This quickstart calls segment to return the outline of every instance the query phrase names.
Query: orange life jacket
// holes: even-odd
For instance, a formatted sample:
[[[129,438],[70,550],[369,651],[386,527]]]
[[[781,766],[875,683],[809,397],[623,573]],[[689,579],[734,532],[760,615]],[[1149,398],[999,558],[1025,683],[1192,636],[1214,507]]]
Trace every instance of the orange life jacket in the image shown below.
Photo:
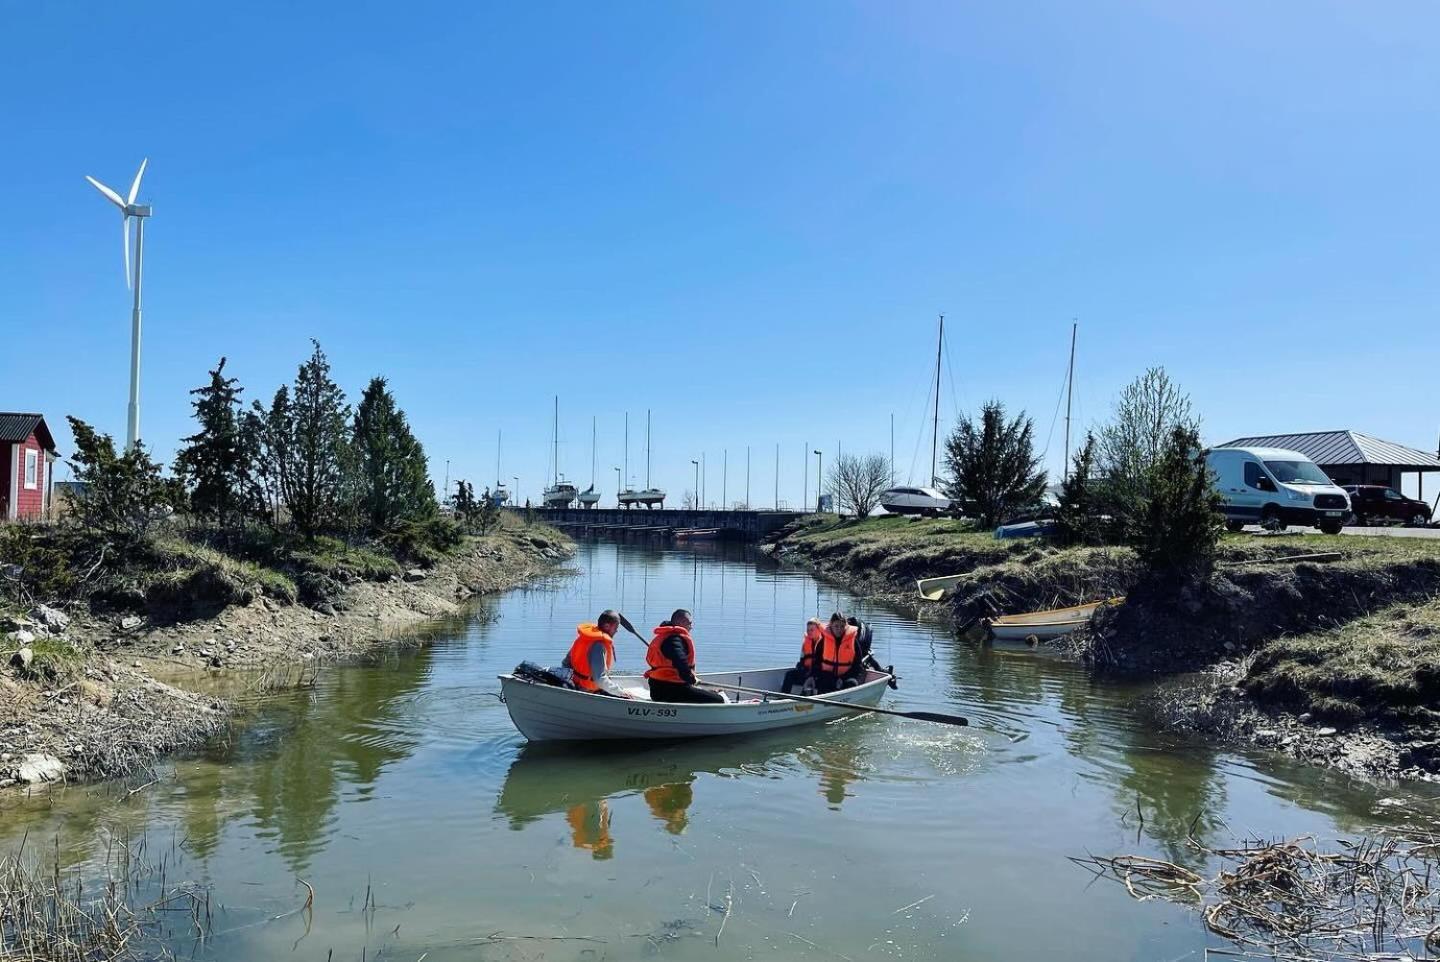
[[[573,673],[573,683],[583,691],[593,692],[601,690],[596,680],[589,675],[591,646],[597,643],[603,645],[605,654],[605,665],[607,672],[614,662],[614,652],[613,639],[602,631],[594,623],[585,623],[577,626],[577,637],[572,646],[568,655],[569,666]]]
[[[664,682],[685,683],[683,679],[673,666],[670,660],[662,651],[662,644],[671,637],[677,635],[684,640],[686,647],[686,660],[693,673],[696,663],[694,642],[687,629],[672,625],[660,625],[656,629],[647,651],[646,660],[649,667],[645,674],[646,678]]]
[[[824,630],[820,651],[820,672],[837,676],[845,676],[856,664],[858,628],[848,624],[842,637],[837,639],[828,627]]]
[[[811,671],[815,670],[817,663],[820,643],[824,636],[824,630],[820,629],[816,635],[812,636],[808,629],[802,641],[802,652],[799,666],[804,670]]]

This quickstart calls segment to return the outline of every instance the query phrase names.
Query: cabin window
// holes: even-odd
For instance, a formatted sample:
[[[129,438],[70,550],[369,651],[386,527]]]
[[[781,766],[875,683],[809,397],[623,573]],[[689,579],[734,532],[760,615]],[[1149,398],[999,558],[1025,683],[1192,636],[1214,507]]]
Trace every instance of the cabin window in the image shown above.
[[[38,451],[32,449],[25,451],[24,488],[33,490],[39,487],[38,468]]]
[[[1263,477],[1259,465],[1254,462],[1244,462],[1244,481],[1247,486],[1258,489],[1261,488],[1261,478]]]

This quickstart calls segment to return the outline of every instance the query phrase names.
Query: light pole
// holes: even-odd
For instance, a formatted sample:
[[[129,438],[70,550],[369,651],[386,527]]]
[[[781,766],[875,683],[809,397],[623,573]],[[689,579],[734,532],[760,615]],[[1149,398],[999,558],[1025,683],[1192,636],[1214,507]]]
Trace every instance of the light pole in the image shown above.
[[[695,474],[694,491],[692,495],[692,507],[698,508],[699,490],[699,485],[700,461],[695,459],[691,459],[691,463],[695,468]]]
[[[518,507],[519,491],[518,476],[512,476],[512,481],[514,482],[515,496],[515,501]]]
[[[446,459],[445,465],[445,477],[444,490],[441,501],[442,505],[449,496],[449,485],[450,459]]]
[[[817,456],[817,514],[820,510],[820,500],[823,481],[823,455],[821,450],[816,449],[812,452]]]
[[[802,513],[808,498],[808,454],[802,457],[804,466],[802,474],[802,496],[800,505]],[[810,450],[806,441],[805,445],[806,451]]]

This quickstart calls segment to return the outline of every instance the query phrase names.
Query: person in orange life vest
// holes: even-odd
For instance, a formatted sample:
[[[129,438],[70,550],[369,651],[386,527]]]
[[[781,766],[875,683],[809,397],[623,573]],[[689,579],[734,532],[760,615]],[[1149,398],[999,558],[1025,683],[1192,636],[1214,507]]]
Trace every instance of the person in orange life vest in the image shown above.
[[[591,693],[623,698],[631,697],[608,677],[615,658],[613,638],[619,627],[619,615],[613,610],[606,610],[600,614],[595,623],[585,623],[577,626],[577,636],[563,664],[572,672],[571,682],[578,689]]]
[[[685,609],[677,609],[668,621],[663,622],[656,628],[646,656],[648,668],[646,672],[652,701],[671,703],[723,703],[728,700],[719,692],[698,687],[695,672],[695,646],[689,632],[693,624],[690,612]]]
[[[816,689],[815,677],[818,665],[819,648],[824,635],[824,626],[819,619],[811,618],[806,623],[800,658],[795,667],[789,670],[784,677],[780,690],[787,693],[803,692],[807,687],[812,694]]]
[[[830,693],[845,687],[854,687],[865,673],[865,652],[861,651],[859,626],[848,624],[842,613],[834,612],[824,632],[819,645],[819,661],[816,674],[816,690],[823,694]]]

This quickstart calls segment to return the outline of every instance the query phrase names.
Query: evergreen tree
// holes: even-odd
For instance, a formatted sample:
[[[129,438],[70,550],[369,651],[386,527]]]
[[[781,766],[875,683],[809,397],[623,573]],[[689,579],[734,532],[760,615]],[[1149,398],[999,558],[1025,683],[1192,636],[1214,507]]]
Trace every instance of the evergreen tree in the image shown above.
[[[176,458],[175,471],[186,491],[192,512],[202,517],[214,518],[222,527],[241,518],[254,516],[261,507],[261,493],[253,473],[255,461],[250,439],[241,431],[240,395],[244,392],[237,379],[223,375],[226,360],[223,356],[215,369],[211,370],[209,384],[192,390],[194,413],[201,430],[183,440],[183,446]]]
[[[318,342],[314,342],[312,357],[300,366],[293,390],[283,386],[277,391],[265,419],[263,435],[280,498],[295,528],[307,537],[335,528],[340,520],[344,482],[344,461],[350,411],[340,387],[331,379],[328,361]]]
[[[1198,432],[1198,420],[1193,416],[1190,399],[1162,367],[1150,368],[1125,388],[1116,400],[1111,420],[1101,428],[1097,438],[1097,463],[1106,480],[1105,496],[1108,511],[1127,540],[1133,541],[1146,537],[1143,531],[1148,507],[1154,495],[1150,487],[1156,465],[1165,454],[1177,428],[1185,428]]]
[[[83,485],[83,495],[74,501],[73,516],[80,527],[105,539],[123,554],[138,546],[155,523],[173,510],[177,494],[175,485],[161,476],[160,467],[138,442],[122,454],[117,454],[112,437],[97,432],[88,424],[72,416],[68,417],[76,452],[70,460],[75,479]]]
[[[1150,494],[1145,506],[1144,523],[1135,537],[1136,552],[1145,568],[1145,579],[1152,585],[1166,585],[1197,580],[1208,574],[1213,565],[1216,549],[1224,530],[1224,517],[1220,509],[1223,500],[1213,486],[1211,474],[1205,461],[1198,433],[1193,426],[1181,424],[1172,427],[1170,435],[1150,470],[1146,486]]]
[[[966,414],[946,440],[946,463],[951,476],[947,495],[974,509],[982,526],[993,528],[1015,512],[1037,503],[1045,488],[1045,475],[1033,450],[1033,421],[1022,412],[1007,422],[1003,402],[992,400],[983,406],[978,424]]]
[[[1103,510],[1099,479],[1095,475],[1095,458],[1097,442],[1093,434],[1087,434],[1084,444],[1074,456],[1069,474],[1062,485],[1056,516],[1058,541],[1063,544],[1074,545],[1103,543],[1105,533],[1102,517]]]
[[[403,411],[397,405],[383,377],[374,377],[365,390],[355,413],[353,437],[354,463],[357,474],[359,501],[365,521],[373,533],[389,532],[398,522],[427,520],[438,513],[434,489],[428,474],[428,463],[421,444],[413,434]]]

